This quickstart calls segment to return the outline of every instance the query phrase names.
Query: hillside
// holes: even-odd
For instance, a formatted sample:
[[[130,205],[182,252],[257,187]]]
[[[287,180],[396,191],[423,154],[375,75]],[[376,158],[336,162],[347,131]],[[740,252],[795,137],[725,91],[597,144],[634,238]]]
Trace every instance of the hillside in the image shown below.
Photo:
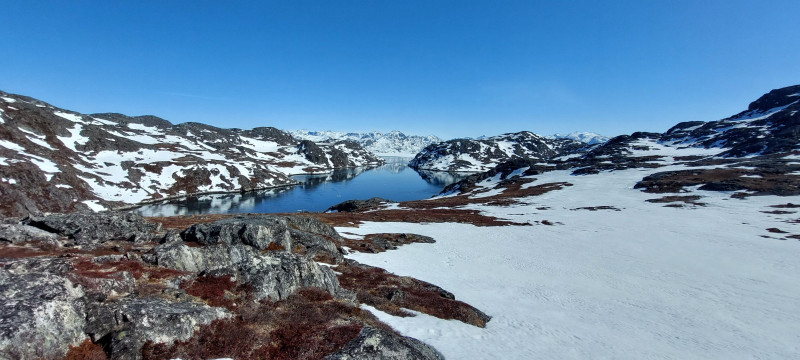
[[[0,194],[7,200],[0,208],[0,213],[8,216],[42,212],[62,212],[91,209],[95,210],[199,193],[244,191],[296,184],[288,175],[307,173],[329,172],[334,169],[382,164],[383,160],[351,141],[338,141],[321,144],[295,138],[286,132],[270,127],[261,127],[248,130],[219,128],[197,123],[174,124],[154,116],[131,117],[114,113],[86,115],[63,109],[29,97],[0,92]]]
[[[457,139],[431,144],[418,153],[408,165],[417,170],[461,172],[478,172],[488,170],[504,162],[519,159],[538,159],[543,161],[564,154],[572,154],[588,147],[585,143],[576,140],[563,138],[546,138],[528,131],[524,131],[516,133],[506,134],[478,139]]]

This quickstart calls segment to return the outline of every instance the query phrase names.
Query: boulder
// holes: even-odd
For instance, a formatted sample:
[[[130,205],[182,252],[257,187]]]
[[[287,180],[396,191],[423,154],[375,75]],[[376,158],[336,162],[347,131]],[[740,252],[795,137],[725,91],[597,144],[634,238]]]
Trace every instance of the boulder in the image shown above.
[[[382,360],[428,359],[442,360],[443,356],[430,346],[414,338],[400,336],[381,329],[370,327],[364,327],[356,338],[344,345],[341,349],[325,358],[327,360],[369,359]]]
[[[241,244],[248,245],[260,250],[267,248],[273,243],[287,249],[291,249],[291,239],[288,229],[287,219],[276,217],[236,217],[221,220],[211,223],[195,224],[183,231],[181,235],[185,241],[194,242],[205,245],[225,244],[230,245]]]
[[[141,359],[141,346],[148,341],[170,344],[175,341],[184,341],[189,339],[199,325],[208,324],[217,319],[230,317],[230,313],[225,309],[192,302],[171,302],[161,298],[151,297],[147,298],[129,297],[113,302],[90,302],[87,306],[85,332],[96,342],[101,343],[113,359]]]
[[[35,227],[22,224],[0,224],[0,242],[8,242],[16,244],[32,241],[42,241],[48,243],[56,244],[58,241],[58,236],[49,232]]]
[[[160,224],[146,222],[144,218],[136,214],[127,212],[103,212],[99,213],[85,213],[55,214],[38,217],[31,217],[25,220],[25,224],[72,239],[76,245],[93,245],[114,240],[121,240],[139,242],[143,242],[151,240],[155,233],[160,230]]]

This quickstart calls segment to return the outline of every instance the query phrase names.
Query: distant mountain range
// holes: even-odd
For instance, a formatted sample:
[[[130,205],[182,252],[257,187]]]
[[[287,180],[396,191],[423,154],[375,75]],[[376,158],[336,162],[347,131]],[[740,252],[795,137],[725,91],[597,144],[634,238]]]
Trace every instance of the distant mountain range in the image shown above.
[[[432,143],[441,142],[440,138],[431,135],[425,136],[411,135],[407,135],[399,131],[393,131],[385,133],[377,132],[365,132],[361,133],[351,132],[322,131],[300,130],[290,130],[289,133],[296,138],[319,142],[341,141],[345,140],[357,142],[368,151],[381,156],[396,156],[413,157],[426,146]]]
[[[609,140],[611,138],[596,133],[590,132],[573,132],[564,135],[562,134],[556,134],[545,137],[551,139],[569,139],[579,141],[591,145],[603,143]]]
[[[652,148],[678,148],[695,147],[719,149],[719,157],[740,157],[783,153],[797,149],[800,136],[800,84],[771,91],[750,104],[747,110],[725,119],[706,122],[699,121],[679,123],[664,133],[648,133],[638,132],[631,135],[622,135],[609,139],[596,134],[578,132],[569,134],[544,137],[528,132],[522,132],[475,139],[457,139],[429,145],[411,161],[410,166],[422,170],[476,172],[488,170],[504,162],[516,160],[563,161],[570,159],[572,166],[579,166],[583,160],[590,162],[592,170],[609,168],[606,166],[597,166],[596,162],[614,163],[609,158],[636,159],[638,154],[645,154]]]

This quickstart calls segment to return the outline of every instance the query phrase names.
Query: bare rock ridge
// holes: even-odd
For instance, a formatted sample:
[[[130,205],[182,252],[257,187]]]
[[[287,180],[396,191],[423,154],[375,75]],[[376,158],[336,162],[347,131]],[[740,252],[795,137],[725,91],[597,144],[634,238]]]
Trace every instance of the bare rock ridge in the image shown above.
[[[402,313],[404,307],[425,312],[428,305],[432,309],[457,309],[454,315],[436,312],[430,314],[483,327],[490,317],[469,305],[456,301],[454,295],[437,286],[343,259],[342,238],[331,226],[310,217],[258,215],[224,216],[215,221],[194,223],[186,227],[175,222],[188,222],[193,218],[144,219],[136,215],[111,212],[50,215],[23,219],[4,218],[4,235],[0,240],[0,292],[6,309],[0,313],[0,358],[21,359],[35,358],[56,359],[93,352],[114,359],[209,358],[226,356],[241,359],[274,358],[326,358],[441,359],[437,351],[424,343],[400,335],[357,306],[361,302]],[[385,237],[416,238],[413,234],[381,234]],[[420,236],[421,243],[433,241]]]
[[[706,122],[681,122],[663,133],[651,133],[637,132],[633,134],[617,136],[605,142],[588,145],[572,139],[545,138],[529,132],[506,134],[480,139],[457,139],[429,145],[408,164],[417,170],[479,172],[486,171],[502,163],[521,159],[561,167],[567,166],[590,167],[588,171],[617,169],[646,161],[642,156],[648,149],[653,147],[682,148],[692,147],[720,149],[719,157],[738,157],[784,153],[797,149],[800,136],[800,84],[771,91],[750,104],[747,110],[725,119]],[[606,162],[607,166],[597,166],[602,162]]]
[[[381,165],[384,161],[352,141],[334,141],[320,144],[299,140],[284,131],[269,127],[259,127],[249,130],[220,128],[198,123],[173,124],[155,116],[128,116],[112,113],[86,115],[63,109],[32,98],[0,91],[0,196],[7,200],[0,208],[0,214],[15,216],[45,212],[68,212],[80,210],[112,208],[172,197],[201,193],[245,191],[296,184],[289,176],[294,174],[328,172],[337,169]]]

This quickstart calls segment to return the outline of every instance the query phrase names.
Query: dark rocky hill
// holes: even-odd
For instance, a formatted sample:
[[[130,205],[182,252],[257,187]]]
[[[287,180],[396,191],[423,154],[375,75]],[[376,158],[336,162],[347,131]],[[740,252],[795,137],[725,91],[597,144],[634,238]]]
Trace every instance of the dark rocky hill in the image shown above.
[[[587,148],[586,144],[576,140],[568,139],[549,139],[527,131],[506,134],[480,139],[456,139],[432,144],[423,149],[409,164],[413,168],[419,170],[459,172],[474,172],[485,171],[494,167],[503,162],[520,159],[535,159],[544,160],[565,154],[569,154]]]

